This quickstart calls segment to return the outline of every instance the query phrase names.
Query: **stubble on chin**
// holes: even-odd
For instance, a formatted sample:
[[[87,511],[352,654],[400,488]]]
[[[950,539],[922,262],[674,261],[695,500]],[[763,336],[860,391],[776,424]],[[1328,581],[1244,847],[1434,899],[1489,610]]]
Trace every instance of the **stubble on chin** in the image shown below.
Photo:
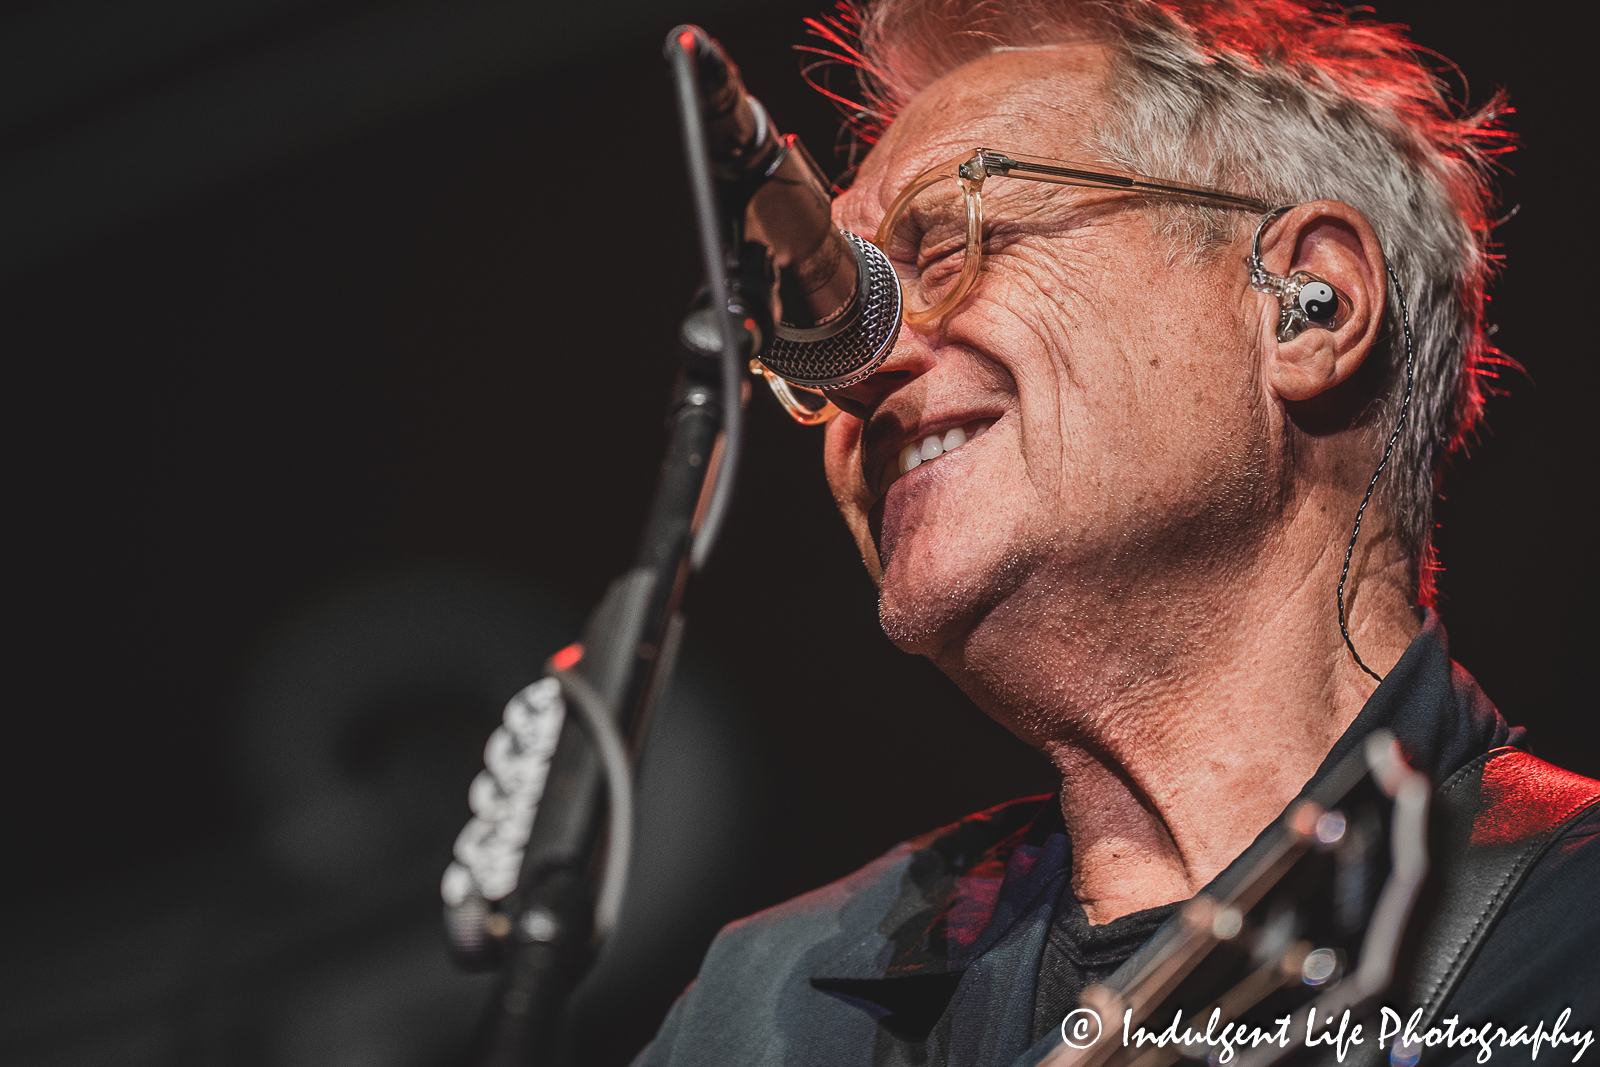
[[[974,629],[1021,590],[1039,562],[1039,553],[1009,552],[997,559],[967,559],[966,566],[937,569],[887,566],[879,591],[879,622],[885,634],[900,650],[927,657],[945,670],[947,660],[962,647]]]

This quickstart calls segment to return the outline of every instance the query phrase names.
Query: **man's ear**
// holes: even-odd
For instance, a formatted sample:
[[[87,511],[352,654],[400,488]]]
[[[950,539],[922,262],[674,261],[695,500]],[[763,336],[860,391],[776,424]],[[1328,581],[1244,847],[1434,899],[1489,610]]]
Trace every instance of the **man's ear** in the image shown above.
[[[1340,201],[1320,200],[1293,207],[1269,224],[1261,239],[1261,259],[1267,270],[1286,276],[1301,270],[1331,285],[1350,301],[1333,330],[1311,326],[1289,341],[1277,341],[1278,307],[1268,307],[1265,372],[1267,386],[1281,399],[1292,402],[1310,400],[1349,379],[1367,358],[1381,329],[1387,294],[1386,264],[1374,230],[1360,211]]]

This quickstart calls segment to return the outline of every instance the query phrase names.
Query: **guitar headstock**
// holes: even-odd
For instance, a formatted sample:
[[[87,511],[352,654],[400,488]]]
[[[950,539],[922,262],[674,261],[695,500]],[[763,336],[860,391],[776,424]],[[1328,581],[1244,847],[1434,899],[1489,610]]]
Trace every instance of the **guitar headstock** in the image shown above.
[[[1063,1023],[1062,1044],[1042,1062],[1050,1067],[1166,1067],[1182,1059],[1241,1067],[1268,1067],[1306,1053],[1303,1022],[1313,1004],[1319,1020],[1369,1008],[1388,989],[1411,911],[1427,871],[1428,779],[1408,767],[1392,734],[1378,730],[1309,796],[1301,799],[1204,893],[1191,900],[1104,984],[1085,991],[1079,1011]],[[1302,1029],[1292,1035],[1282,1021],[1287,1015]]]

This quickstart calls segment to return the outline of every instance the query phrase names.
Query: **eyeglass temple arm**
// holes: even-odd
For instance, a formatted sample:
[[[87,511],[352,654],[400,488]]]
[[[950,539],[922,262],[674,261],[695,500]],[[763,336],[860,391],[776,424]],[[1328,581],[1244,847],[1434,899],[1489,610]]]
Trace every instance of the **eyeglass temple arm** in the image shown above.
[[[1085,185],[1152,192],[1177,196],[1194,197],[1252,210],[1268,210],[1272,205],[1262,201],[1207,188],[1132,176],[1018,160],[1003,153],[981,150],[982,168],[988,175],[1022,177],[1060,184]]]

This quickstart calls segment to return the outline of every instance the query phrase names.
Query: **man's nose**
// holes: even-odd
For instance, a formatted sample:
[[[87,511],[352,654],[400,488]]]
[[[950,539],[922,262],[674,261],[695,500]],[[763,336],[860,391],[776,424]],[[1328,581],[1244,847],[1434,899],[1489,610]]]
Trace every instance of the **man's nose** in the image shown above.
[[[827,398],[847,413],[864,420],[890,395],[935,366],[936,359],[930,347],[908,329],[903,328],[900,339],[890,356],[868,377],[845,388],[825,390]]]

